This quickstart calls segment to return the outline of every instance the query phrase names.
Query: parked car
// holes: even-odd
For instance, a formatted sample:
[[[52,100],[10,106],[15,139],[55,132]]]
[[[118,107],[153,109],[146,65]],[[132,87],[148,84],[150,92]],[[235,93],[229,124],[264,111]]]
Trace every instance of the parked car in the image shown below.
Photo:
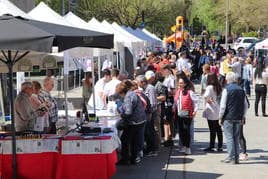
[[[241,37],[237,39],[234,44],[233,48],[237,51],[241,50],[245,50],[246,48],[256,41],[260,40],[259,39],[255,37]]]
[[[258,40],[248,46],[245,50],[247,51],[245,52],[248,52],[253,51],[253,53],[255,49],[255,45],[263,40]]]

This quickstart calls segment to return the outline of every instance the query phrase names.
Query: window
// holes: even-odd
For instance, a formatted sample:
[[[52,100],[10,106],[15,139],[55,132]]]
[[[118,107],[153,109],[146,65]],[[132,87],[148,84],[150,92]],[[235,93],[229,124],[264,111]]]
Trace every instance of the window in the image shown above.
[[[244,39],[243,43],[252,43],[256,40],[253,39]]]
[[[236,40],[236,43],[242,42],[241,41],[240,37],[239,39]]]

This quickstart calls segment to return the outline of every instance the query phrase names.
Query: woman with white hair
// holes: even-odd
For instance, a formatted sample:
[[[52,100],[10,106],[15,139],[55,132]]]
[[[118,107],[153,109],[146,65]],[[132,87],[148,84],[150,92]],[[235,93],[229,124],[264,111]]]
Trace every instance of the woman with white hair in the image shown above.
[[[15,110],[15,130],[20,132],[22,131],[33,130],[36,119],[38,116],[42,116],[45,114],[41,111],[36,111],[31,104],[30,98],[33,93],[33,87],[31,82],[23,82],[21,86],[21,91],[18,95],[15,100],[14,106]]]

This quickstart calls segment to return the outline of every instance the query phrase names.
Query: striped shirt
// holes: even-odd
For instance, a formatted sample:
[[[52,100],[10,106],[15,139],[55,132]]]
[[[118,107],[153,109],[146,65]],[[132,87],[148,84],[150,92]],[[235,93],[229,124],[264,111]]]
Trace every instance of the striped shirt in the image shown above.
[[[42,90],[40,93],[39,97],[45,99],[43,100],[48,102],[52,105],[49,108],[49,122],[57,122],[58,120],[58,107],[56,99],[54,97],[53,98],[49,92]]]

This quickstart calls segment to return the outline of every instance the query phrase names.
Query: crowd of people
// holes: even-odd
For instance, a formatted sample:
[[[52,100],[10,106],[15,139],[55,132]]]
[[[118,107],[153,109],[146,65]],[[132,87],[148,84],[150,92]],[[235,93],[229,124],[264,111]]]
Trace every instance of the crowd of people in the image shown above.
[[[208,147],[203,150],[207,152],[211,152],[215,151],[215,145],[216,135],[218,140],[217,151],[222,153],[223,149],[223,135],[222,128],[224,128],[224,133],[226,140],[228,156],[221,162],[230,163],[239,163],[239,160],[247,160],[246,142],[243,132],[243,128],[246,112],[249,107],[248,97],[252,94],[250,85],[253,85],[256,94],[255,105],[255,115],[258,116],[258,105],[261,97],[262,101],[262,116],[267,117],[265,104],[268,78],[267,58],[254,59],[250,54],[246,55],[240,50],[236,55],[232,49],[227,51],[219,47],[218,51],[208,48],[204,50],[197,47],[192,51],[182,51],[178,53],[158,54],[149,52],[146,57],[139,60],[134,73],[134,79],[119,79],[119,70],[115,69],[110,70],[106,69],[103,71],[104,77],[97,82],[94,88],[97,91],[95,99],[100,99],[102,104],[99,109],[105,108],[110,100],[114,100],[118,104],[118,110],[122,118],[118,124],[118,129],[122,131],[121,140],[122,144],[121,153],[121,159],[118,163],[119,165],[134,164],[139,163],[143,156],[158,156],[161,146],[168,147],[175,145],[173,140],[177,132],[179,137],[179,144],[180,152],[190,155],[192,152],[191,148],[194,142],[194,120],[199,109],[203,108],[202,117],[207,119],[210,134]],[[195,90],[193,82],[200,81],[201,88],[200,92]],[[107,93],[107,85],[109,89],[111,93]],[[117,81],[112,82],[112,77]],[[102,86],[97,85],[101,81]]]
[[[143,156],[158,156],[161,147],[170,147],[174,145],[174,138],[178,132],[180,152],[191,156],[194,139],[194,121],[199,108],[203,109],[201,116],[207,120],[210,135],[208,139],[209,145],[203,150],[206,152],[223,151],[223,127],[228,155],[222,162],[229,163],[239,163],[239,160],[247,160],[246,140],[243,134],[243,127],[247,110],[249,106],[248,98],[252,96],[251,85],[254,87],[256,96],[254,108],[256,117],[260,115],[258,108],[260,100],[262,101],[262,116],[267,117],[265,104],[266,100],[268,79],[268,61],[266,57],[256,59],[250,54],[239,51],[236,55],[233,50],[225,50],[220,46],[203,49],[196,47],[191,51],[185,50],[160,54],[149,52],[146,57],[138,60],[133,79],[129,79],[124,75],[120,75],[120,69],[104,69],[102,73],[103,77],[93,84],[91,73],[86,73],[83,82],[83,103],[98,109],[105,109],[113,100],[121,117],[116,126],[121,132],[121,158],[118,162],[119,165],[136,164],[141,162]],[[43,89],[38,81],[24,82],[15,102],[15,123],[16,131],[33,130],[48,133],[56,133],[56,126],[58,109],[56,101],[50,94],[54,83],[53,78],[47,76],[43,82]],[[194,86],[194,82],[200,82],[201,90],[197,91]],[[216,135],[218,143],[215,150]]]
[[[45,133],[56,134],[56,123],[58,120],[58,105],[56,100],[50,93],[54,86],[54,79],[51,77],[46,77],[43,81],[43,89],[39,81],[34,81],[30,82],[26,81],[21,84],[21,90],[17,97],[16,97],[14,106],[15,112],[15,128],[16,132],[26,132],[35,131],[41,133]]]

